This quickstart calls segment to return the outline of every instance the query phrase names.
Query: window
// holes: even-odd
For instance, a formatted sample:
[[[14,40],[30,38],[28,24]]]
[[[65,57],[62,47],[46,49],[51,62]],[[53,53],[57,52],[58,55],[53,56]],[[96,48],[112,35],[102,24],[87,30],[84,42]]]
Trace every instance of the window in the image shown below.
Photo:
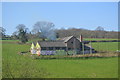
[[[71,50],[71,48],[68,48],[68,50]]]
[[[53,50],[53,47],[49,47],[49,50]]]
[[[59,47],[55,47],[56,51],[57,50],[61,49]]]
[[[40,48],[43,50],[46,50],[46,48],[44,47]]]

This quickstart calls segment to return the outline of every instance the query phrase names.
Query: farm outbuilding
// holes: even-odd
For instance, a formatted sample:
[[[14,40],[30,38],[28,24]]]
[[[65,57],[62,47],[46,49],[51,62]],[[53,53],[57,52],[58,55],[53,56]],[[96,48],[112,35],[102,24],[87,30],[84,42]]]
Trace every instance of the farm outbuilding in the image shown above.
[[[54,50],[52,51],[59,50],[63,50],[67,52],[70,50],[78,51],[77,52],[79,55],[82,50],[83,45],[81,45],[85,42],[82,41],[82,36],[80,36],[80,39],[79,39],[74,36],[70,36],[68,37],[62,38],[58,40],[54,40],[44,41],[39,41],[35,44],[36,43],[31,44],[34,45],[32,44],[36,45],[36,49],[37,47],[40,51],[45,50]],[[84,49],[85,48],[84,50],[88,49],[89,48],[91,48],[84,45]]]
[[[68,37],[66,37],[59,40],[47,41],[38,41],[39,45],[40,45],[42,50],[68,50],[81,49],[80,46],[81,48],[80,42],[76,37],[72,36]]]

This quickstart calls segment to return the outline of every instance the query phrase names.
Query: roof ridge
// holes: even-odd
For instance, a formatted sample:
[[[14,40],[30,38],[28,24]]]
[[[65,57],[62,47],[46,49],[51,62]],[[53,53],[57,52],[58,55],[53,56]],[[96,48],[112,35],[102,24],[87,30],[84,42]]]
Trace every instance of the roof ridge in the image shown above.
[[[65,37],[67,38],[63,41],[66,42],[73,37],[75,36],[68,36],[70,37]]]

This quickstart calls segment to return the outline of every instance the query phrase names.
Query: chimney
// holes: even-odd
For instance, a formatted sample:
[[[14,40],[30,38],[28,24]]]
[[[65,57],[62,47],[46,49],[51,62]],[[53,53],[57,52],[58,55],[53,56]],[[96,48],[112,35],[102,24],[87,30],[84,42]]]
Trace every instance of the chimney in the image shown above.
[[[84,41],[83,40],[83,38],[81,34],[80,36],[80,42]]]

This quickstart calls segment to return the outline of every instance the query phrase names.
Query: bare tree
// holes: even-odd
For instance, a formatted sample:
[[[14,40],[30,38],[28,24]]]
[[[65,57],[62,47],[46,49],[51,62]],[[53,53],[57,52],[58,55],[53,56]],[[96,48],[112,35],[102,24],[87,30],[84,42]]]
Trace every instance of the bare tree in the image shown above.
[[[18,34],[18,32],[16,30],[15,32],[13,32],[11,37],[13,38],[11,39],[19,39]]]
[[[52,22],[40,21],[36,23],[33,27],[33,31],[39,33],[40,31],[40,36],[44,41],[46,37],[47,38],[51,40],[55,40],[56,39],[56,35],[54,29],[55,31],[54,26],[55,26]]]
[[[99,38],[105,38],[105,31],[103,27],[99,26],[95,29],[95,31],[98,39]]]
[[[100,26],[99,26],[94,30],[99,31],[104,31],[104,28]]]

